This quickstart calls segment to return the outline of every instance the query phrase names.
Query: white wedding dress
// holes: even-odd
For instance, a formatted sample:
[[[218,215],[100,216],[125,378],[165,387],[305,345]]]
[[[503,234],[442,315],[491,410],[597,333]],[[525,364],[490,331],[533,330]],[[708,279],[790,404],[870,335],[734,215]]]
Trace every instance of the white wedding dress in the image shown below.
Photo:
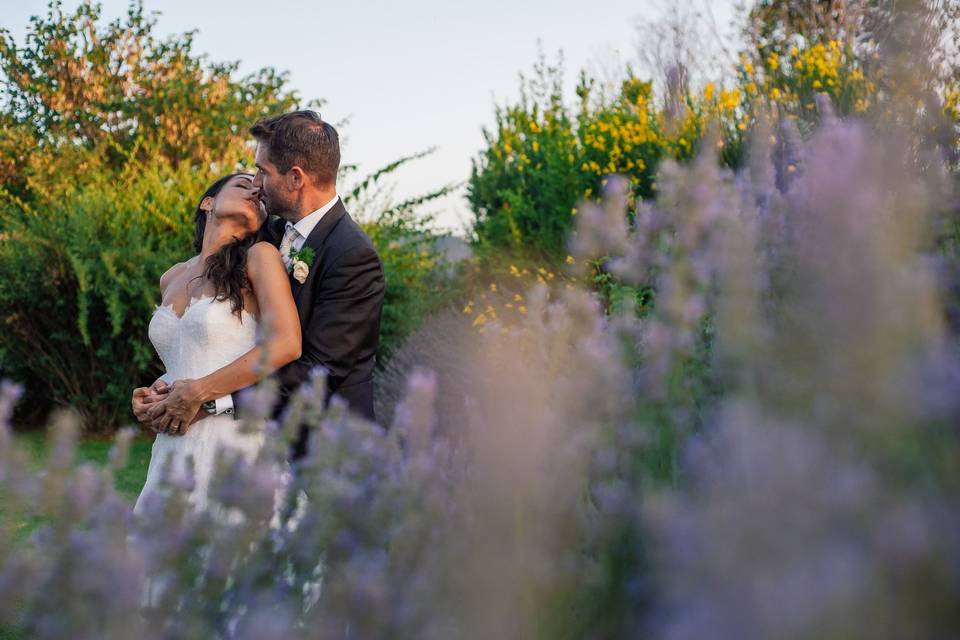
[[[149,324],[149,337],[160,357],[171,380],[203,377],[232,362],[255,346],[258,338],[258,323],[252,315],[243,310],[240,317],[233,313],[229,300],[218,300],[210,295],[192,299],[180,317],[170,305],[158,306]],[[171,479],[180,484],[191,477],[190,460],[192,460],[192,488],[187,499],[198,510],[206,509],[209,483],[214,470],[217,452],[230,447],[251,462],[264,444],[265,436],[263,429],[241,431],[241,422],[228,415],[221,414],[207,417],[192,425],[185,435],[157,435],[153,445],[145,484],[134,507],[134,513],[139,513],[147,496],[160,489],[166,461],[172,456]]]
[[[181,316],[177,316],[171,306],[158,306],[150,322],[148,334],[164,365],[171,380],[202,377],[232,362],[255,346],[259,337],[258,324],[253,316],[243,310],[240,318],[232,312],[230,302],[205,296],[191,301]],[[153,491],[162,491],[166,460],[172,457],[171,478],[177,485],[192,476],[192,487],[187,498],[196,511],[208,508],[208,490],[218,452],[230,448],[252,462],[266,441],[265,425],[253,425],[260,428],[241,430],[241,422],[228,415],[208,416],[192,426],[185,435],[172,436],[158,434],[153,445],[146,481],[134,507],[134,513],[138,515]],[[280,508],[283,494],[293,477],[287,463],[278,470],[280,481],[275,491],[271,529],[281,528]],[[322,583],[323,563],[321,559],[314,570],[314,578],[304,585],[304,611],[318,601]],[[148,607],[157,602],[169,578],[161,575],[146,579],[141,605]],[[281,526],[294,531],[303,513],[307,495],[300,491],[294,515]],[[230,522],[235,514],[227,513]]]

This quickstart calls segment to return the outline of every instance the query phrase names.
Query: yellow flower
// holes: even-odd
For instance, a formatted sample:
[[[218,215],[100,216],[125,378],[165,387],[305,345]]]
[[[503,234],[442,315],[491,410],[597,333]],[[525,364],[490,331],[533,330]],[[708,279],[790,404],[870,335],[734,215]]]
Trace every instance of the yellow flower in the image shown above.
[[[768,65],[772,71],[777,71],[779,67],[779,57],[777,53],[774,52],[769,55],[767,62]]]
[[[486,316],[481,312],[475,319],[471,325],[475,327],[481,326],[485,324],[487,320]]]
[[[736,108],[739,104],[740,100],[740,94],[738,89],[728,90],[721,91],[720,98],[720,109],[723,110],[727,109],[731,110]]]
[[[519,302],[523,300],[523,297],[518,293],[517,292],[514,296],[513,300],[517,302]]]
[[[573,256],[568,255],[567,257],[566,255],[566,264],[570,264],[571,265],[575,263],[575,258],[574,260]]]
[[[497,287],[496,283],[490,283],[489,287],[490,291],[496,293],[497,291]]]
[[[526,315],[525,314],[527,313],[527,309],[524,305],[520,305],[517,310],[522,314]]]
[[[779,100],[781,96],[781,94],[780,89],[775,87],[770,92],[770,98],[775,101]]]
[[[463,309],[463,313],[465,314],[469,314],[473,313],[472,302],[466,305]]]
[[[751,82],[746,85],[746,89],[748,93],[753,94],[757,93],[757,87],[755,83]]]
[[[512,276],[518,277],[520,276],[520,272],[516,266],[512,264],[510,266],[510,272]]]
[[[704,101],[708,103],[713,101],[714,96],[715,88],[713,83],[707,83],[704,87],[703,91],[703,95]]]

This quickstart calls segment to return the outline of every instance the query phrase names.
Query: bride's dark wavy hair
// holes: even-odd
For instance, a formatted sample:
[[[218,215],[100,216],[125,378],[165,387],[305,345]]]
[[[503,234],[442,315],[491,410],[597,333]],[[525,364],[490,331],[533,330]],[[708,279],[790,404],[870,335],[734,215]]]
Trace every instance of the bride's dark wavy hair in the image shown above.
[[[244,290],[251,288],[247,274],[246,263],[248,249],[261,239],[261,230],[228,243],[206,259],[204,270],[200,277],[209,280],[214,286],[216,300],[230,300],[232,312],[241,318],[244,307]],[[202,251],[203,241],[207,218],[207,212],[201,209],[202,202],[208,197],[215,198],[225,185],[233,178],[239,176],[253,176],[247,173],[240,172],[224,176],[215,181],[204,193],[198,202],[195,214],[195,232],[194,249],[198,254]]]

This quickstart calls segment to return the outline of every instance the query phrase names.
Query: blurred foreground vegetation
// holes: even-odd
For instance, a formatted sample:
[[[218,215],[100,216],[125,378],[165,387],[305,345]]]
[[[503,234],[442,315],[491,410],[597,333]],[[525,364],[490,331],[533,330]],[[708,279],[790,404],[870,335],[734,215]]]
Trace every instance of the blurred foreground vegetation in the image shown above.
[[[565,105],[558,71],[541,62],[518,105],[503,106],[470,178],[476,257],[452,274],[437,262],[429,234],[405,215],[415,204],[361,206],[363,190],[352,194],[360,208],[385,212],[370,231],[396,268],[391,322],[400,323],[379,378],[378,414],[387,429],[355,419],[335,404],[324,411],[318,378],[278,423],[252,413],[246,418],[270,435],[260,458],[250,465],[225,453],[211,492],[212,503],[243,515],[233,522],[184,508],[189,478],[172,477],[136,518],[116,474],[126,473],[132,431],[122,431],[104,463],[78,464],[79,424],[67,416],[56,420],[42,469],[7,426],[18,391],[4,384],[0,401],[0,625],[29,637],[444,638],[850,638],[957,637],[960,417],[960,275],[956,148],[957,118],[952,3],[760,1],[745,16],[746,45],[731,80],[694,86],[680,67],[666,74],[667,95],[656,95],[653,82],[628,74],[613,94],[583,76],[577,105]],[[162,213],[192,209],[161,186],[193,179],[183,165],[149,156],[90,178],[98,187],[49,204],[80,230],[92,218],[105,229],[81,237],[134,235],[153,248],[131,262],[137,269],[167,242]],[[42,242],[10,242],[8,265],[32,265],[34,284],[57,277],[61,291],[102,291],[49,320],[58,340],[77,339],[77,318],[110,318],[86,324],[91,346],[122,339],[151,366],[141,327],[156,293],[136,299],[137,313],[108,300],[107,276],[70,280],[43,265],[81,263],[41,253]],[[287,440],[305,415],[314,426],[310,454],[293,476],[284,475]],[[160,599],[142,610],[141,588],[148,578],[166,586]],[[273,391],[269,381],[254,391],[251,407],[266,407]],[[20,231],[31,225],[26,194],[15,203]],[[153,212],[123,230],[119,211]],[[421,307],[403,314],[403,286]],[[98,219],[103,192],[119,203]],[[26,542],[17,532],[25,521],[36,525]],[[115,282],[137,271],[113,266]],[[113,334],[113,313],[130,327]],[[125,380],[104,367],[102,380]],[[93,349],[85,367],[101,366]]]

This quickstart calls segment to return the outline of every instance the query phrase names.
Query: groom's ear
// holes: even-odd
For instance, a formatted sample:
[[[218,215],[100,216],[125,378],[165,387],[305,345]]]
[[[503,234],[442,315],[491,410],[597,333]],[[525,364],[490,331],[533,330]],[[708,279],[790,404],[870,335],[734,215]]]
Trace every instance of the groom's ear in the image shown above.
[[[306,183],[306,174],[300,167],[295,165],[289,170],[288,175],[292,189],[301,189]]]

